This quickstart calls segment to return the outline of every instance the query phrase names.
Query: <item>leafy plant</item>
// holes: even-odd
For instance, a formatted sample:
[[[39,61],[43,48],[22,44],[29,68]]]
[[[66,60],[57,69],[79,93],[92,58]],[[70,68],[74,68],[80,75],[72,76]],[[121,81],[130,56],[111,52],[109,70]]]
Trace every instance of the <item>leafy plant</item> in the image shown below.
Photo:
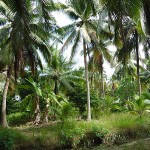
[[[16,112],[18,113],[13,113],[8,116],[8,121],[9,125],[18,125],[23,124],[31,120],[30,114],[27,112]]]
[[[62,145],[66,145],[72,147],[76,147],[80,142],[83,138],[84,136],[85,131],[83,129],[75,127],[75,128],[63,130],[61,130],[61,143]]]
[[[139,97],[140,96],[136,96],[135,100],[136,98],[135,102],[132,103],[133,107],[133,112],[137,113],[139,116],[141,118],[143,114],[146,110],[150,110],[150,94],[148,93],[144,93]]]
[[[134,99],[134,95],[135,95],[137,91],[136,90],[136,85],[134,80],[130,77],[127,77],[122,80],[121,81],[119,86],[115,93],[116,98],[120,100],[121,105],[123,106],[125,105],[127,100],[132,100]]]
[[[70,119],[73,119],[77,116],[78,112],[72,105],[71,103],[64,103],[62,106],[61,111],[59,117],[62,123],[68,122]]]

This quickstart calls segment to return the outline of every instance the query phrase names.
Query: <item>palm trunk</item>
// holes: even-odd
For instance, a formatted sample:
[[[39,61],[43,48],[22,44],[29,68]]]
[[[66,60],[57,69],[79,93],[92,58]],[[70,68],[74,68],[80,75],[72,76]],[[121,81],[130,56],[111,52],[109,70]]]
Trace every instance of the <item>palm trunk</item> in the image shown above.
[[[86,44],[84,39],[83,41],[83,46],[84,54],[84,58],[85,72],[86,83],[87,91],[87,121],[91,121],[91,114],[90,99],[90,89],[89,84],[88,71],[88,67],[86,55]]]
[[[56,79],[54,83],[54,91],[55,95],[58,95],[59,93],[58,84],[58,80]],[[54,114],[54,118],[55,120],[56,116],[55,110],[53,114]],[[57,105],[55,104],[53,104],[56,109]]]
[[[6,80],[4,87],[3,93],[2,106],[2,114],[1,123],[2,127],[8,127],[7,119],[6,112],[6,107],[7,109],[6,105],[7,107],[6,102],[7,96],[9,84],[10,83],[11,71],[11,67],[9,67],[7,71],[7,75]]]
[[[34,113],[35,117],[34,124],[38,125],[40,122],[40,117],[41,119],[40,115],[40,111],[39,98],[40,97],[36,96],[35,103],[36,107]]]
[[[136,50],[135,48],[136,52],[136,56],[137,66],[137,77],[138,89],[139,97],[141,94],[141,85],[140,81],[139,68],[140,68],[139,65],[139,44],[138,39],[139,41],[138,34],[137,30],[135,30],[136,44],[135,42],[136,46]]]

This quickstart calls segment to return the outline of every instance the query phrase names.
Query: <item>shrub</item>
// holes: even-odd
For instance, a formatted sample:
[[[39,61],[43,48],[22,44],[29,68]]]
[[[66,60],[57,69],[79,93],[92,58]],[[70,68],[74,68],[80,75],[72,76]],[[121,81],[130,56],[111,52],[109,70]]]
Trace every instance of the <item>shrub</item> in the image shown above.
[[[74,107],[73,107],[71,103],[64,103],[62,106],[62,107],[59,117],[62,123],[64,123],[70,120],[71,119],[75,118],[76,116],[77,118],[78,112]]]
[[[13,113],[8,116],[8,119],[9,125],[18,125],[23,124],[29,121],[30,121],[30,117],[29,113],[25,112],[16,112],[18,113]]]
[[[84,131],[85,133],[84,129],[78,128],[73,128],[75,129],[70,129],[66,130],[68,129],[64,130],[61,130],[61,143],[63,147],[65,144],[65,148],[66,146],[71,148],[73,147],[76,147],[80,142],[82,139],[84,135]]]

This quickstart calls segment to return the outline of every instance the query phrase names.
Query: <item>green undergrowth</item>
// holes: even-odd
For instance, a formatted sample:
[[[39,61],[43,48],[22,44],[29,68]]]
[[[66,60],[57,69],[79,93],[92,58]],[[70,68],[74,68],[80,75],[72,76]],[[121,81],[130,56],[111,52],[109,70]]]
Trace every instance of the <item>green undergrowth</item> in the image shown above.
[[[0,149],[5,150],[11,150],[18,149],[21,142],[22,144],[25,139],[26,139],[24,135],[20,133],[20,131],[14,129],[0,128]]]
[[[33,149],[70,149],[74,149],[92,147],[102,144],[106,145],[121,144],[129,141],[135,139],[143,138],[148,137],[150,136],[150,118],[147,114],[141,118],[133,114],[125,113],[127,114],[112,114],[108,116],[102,116],[100,120],[93,120],[90,122],[85,121],[67,120],[68,121],[62,123],[60,122],[53,122],[48,124],[36,126],[28,126],[30,127],[25,126],[13,129],[24,139],[18,142],[15,138],[14,141],[13,145],[14,143],[16,149],[28,149],[29,147]]]
[[[9,125],[14,126],[12,125],[17,125],[18,126],[22,124],[24,124],[32,119],[30,119],[30,114],[26,112],[17,112],[15,113],[11,113],[10,116],[9,114],[7,118],[8,120]]]

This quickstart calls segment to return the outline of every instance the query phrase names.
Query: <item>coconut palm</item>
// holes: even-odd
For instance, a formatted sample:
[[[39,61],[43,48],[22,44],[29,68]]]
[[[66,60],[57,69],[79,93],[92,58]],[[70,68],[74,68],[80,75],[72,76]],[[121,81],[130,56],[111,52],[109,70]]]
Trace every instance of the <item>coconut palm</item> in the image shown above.
[[[43,55],[46,61],[49,61],[50,55],[50,54],[47,42],[50,34],[46,27],[46,23],[46,19],[48,20],[51,18],[49,17],[47,18],[46,15],[42,14],[41,16],[45,15],[42,21],[38,18],[37,11],[36,7],[35,7],[31,5],[35,2],[33,1],[20,1],[10,0],[6,1],[4,0],[0,2],[1,8],[0,10],[1,14],[0,18],[2,27],[0,30],[0,33],[2,40],[0,47],[1,47],[1,52],[8,53],[7,58],[7,63],[3,63],[3,69],[5,65],[7,69],[7,75],[6,82],[4,90],[3,103],[2,107],[3,112],[2,123],[3,126],[7,126],[6,117],[6,97],[9,84],[10,77],[12,73],[13,67],[16,80],[20,73],[20,72],[23,73],[24,68],[28,65],[31,69],[34,74],[38,65],[42,67],[41,59],[40,59],[38,51],[40,51]],[[1,61],[2,63],[6,59],[5,55],[4,54]],[[42,4],[44,12],[46,12],[44,8],[46,4],[46,3]],[[50,22],[49,20],[47,24],[48,27],[50,26]]]
[[[51,79],[54,83],[54,92],[57,96],[60,92],[60,90],[64,92],[67,90],[69,90],[68,91],[73,89],[72,86],[73,85],[74,85],[76,81],[83,80],[82,78],[75,74],[75,72],[72,67],[73,67],[74,63],[72,62],[67,61],[63,56],[60,51],[56,50],[55,49],[52,53],[51,61],[49,65],[43,70],[42,74],[43,77]]]
[[[132,38],[135,37],[130,35],[133,33],[133,28],[130,24],[124,27],[124,35],[126,40],[127,41],[123,43],[123,47],[119,49],[118,48],[116,52],[115,53],[114,58],[116,59],[117,63],[117,64],[115,67],[114,77],[115,75],[119,80],[120,78],[120,80],[128,75],[134,76],[136,75],[135,70],[136,72],[136,67],[133,62],[132,60],[133,60],[132,54],[133,52],[134,47],[135,49],[134,42],[135,40]]]
[[[126,33],[124,30],[124,26],[126,26],[126,22],[131,18],[134,23],[135,24],[131,26],[133,27],[128,29],[131,30],[132,28],[132,33],[133,33],[135,38],[134,42],[136,54],[137,68],[137,78],[139,89],[139,96],[141,92],[140,84],[139,71],[139,32],[138,27],[141,26],[140,17],[140,11],[142,8],[142,4],[140,0],[131,1],[131,0],[124,1],[118,0],[116,1],[112,0],[102,0],[102,4],[106,9],[107,10],[110,22],[113,23],[114,27],[114,42],[118,49],[124,49],[124,43],[126,43]]]
[[[88,45],[91,41],[91,37],[90,36],[93,31],[95,28],[95,26],[91,17],[92,17],[93,13],[94,15],[93,11],[94,5],[89,5],[91,4],[87,2],[89,1],[84,0],[80,0],[77,2],[74,0],[69,0],[67,4],[68,5],[63,5],[63,10],[67,15],[73,22],[73,23],[68,25],[63,28],[64,32],[64,33],[63,37],[66,39],[64,44],[62,48],[62,50],[66,48],[68,45],[72,44],[71,53],[71,59],[73,58],[77,51],[79,47],[79,44],[82,43],[83,47],[84,58],[85,70],[85,76],[87,88],[87,111],[88,115],[87,116],[87,120],[91,120],[90,100],[90,91],[88,75],[88,68],[87,57]]]
[[[96,32],[94,32],[91,34],[92,38],[91,43],[89,50],[89,68],[92,74],[91,78],[92,77],[95,77],[92,75],[96,75],[98,77],[97,80],[100,81],[101,81],[102,88],[99,90],[103,90],[100,92],[102,96],[105,96],[104,85],[104,79],[103,81],[104,75],[104,62],[108,61],[107,62],[112,64],[112,57],[110,53],[110,52],[107,47],[108,45],[107,41],[110,41],[110,38],[112,38],[112,34],[108,31],[110,30],[105,29],[105,28],[104,26],[103,28],[101,24],[101,28],[100,30],[98,27],[97,31],[97,35],[96,37]],[[97,27],[99,22],[97,20]],[[110,45],[110,42],[109,43]]]
[[[141,5],[141,0],[134,0],[136,1],[128,0],[124,1],[118,0],[101,0],[101,3],[103,7],[106,11],[107,15],[109,18],[110,22],[112,22],[114,26],[115,34],[115,42],[119,45],[117,46],[122,46],[120,45],[121,43],[117,40],[122,39],[122,41],[126,40],[124,38],[123,28],[124,24],[128,18],[129,17],[133,19],[134,21],[138,21],[140,17],[140,11],[142,6]],[[118,37],[117,35],[118,33]]]

